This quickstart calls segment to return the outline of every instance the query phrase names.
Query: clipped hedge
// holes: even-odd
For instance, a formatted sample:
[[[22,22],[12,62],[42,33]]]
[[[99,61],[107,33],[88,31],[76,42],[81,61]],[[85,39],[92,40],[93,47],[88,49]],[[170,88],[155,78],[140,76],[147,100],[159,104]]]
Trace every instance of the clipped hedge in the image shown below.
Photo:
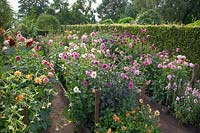
[[[62,27],[65,28],[63,29],[72,31],[73,30],[79,31],[80,34],[86,33],[88,34],[92,32],[93,31],[98,31],[107,33],[107,32],[111,31],[116,30],[120,32],[127,31],[132,32],[130,33],[135,34],[139,32],[141,28],[146,28],[149,35],[151,35],[151,40],[150,38],[151,43],[157,45],[158,48],[164,49],[174,50],[178,47],[181,48],[181,54],[185,54],[189,58],[191,62],[200,64],[200,27],[190,27],[184,26],[164,25],[157,26],[153,25],[145,25],[147,26],[139,25],[122,25],[118,24],[110,25],[94,25],[88,24],[90,25],[67,25]]]
[[[194,22],[187,25],[188,26],[199,26],[200,28],[200,20],[198,20]]]

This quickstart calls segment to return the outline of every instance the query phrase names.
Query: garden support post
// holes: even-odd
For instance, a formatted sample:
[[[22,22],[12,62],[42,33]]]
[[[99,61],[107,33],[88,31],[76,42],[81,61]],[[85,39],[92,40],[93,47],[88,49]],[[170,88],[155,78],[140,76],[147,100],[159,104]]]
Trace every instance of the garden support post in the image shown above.
[[[23,106],[23,110],[24,118],[24,124],[28,125],[28,110],[26,106]]]
[[[96,88],[95,93],[95,131],[98,123],[99,115],[99,92]]]
[[[143,87],[141,91],[142,91],[141,98],[144,102],[144,98],[145,96],[146,90],[150,84],[151,82],[151,80],[147,80],[149,81],[145,81],[143,85]]]
[[[200,64],[194,64],[192,76],[191,80],[189,84],[193,89],[195,84],[195,83],[198,77],[199,65]]]

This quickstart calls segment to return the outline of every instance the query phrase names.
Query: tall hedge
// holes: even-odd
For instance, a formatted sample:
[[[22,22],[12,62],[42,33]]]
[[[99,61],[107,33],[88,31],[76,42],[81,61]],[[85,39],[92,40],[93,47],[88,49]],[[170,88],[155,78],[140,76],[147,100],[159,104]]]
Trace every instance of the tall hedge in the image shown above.
[[[75,30],[80,32],[80,34],[85,33],[89,34],[93,31],[108,32],[114,30],[118,30],[116,31],[122,32],[126,30],[133,34],[135,34],[139,32],[141,28],[146,28],[148,32],[149,35],[151,35],[151,40],[150,38],[151,43],[156,45],[161,49],[165,49],[174,50],[178,47],[181,48],[182,53],[180,54],[185,54],[193,63],[197,63],[200,64],[200,27],[190,27],[184,26],[162,25],[158,26],[150,25],[145,26],[139,25],[123,25],[117,24],[119,25],[114,24],[116,25],[69,25],[62,27],[66,30]]]

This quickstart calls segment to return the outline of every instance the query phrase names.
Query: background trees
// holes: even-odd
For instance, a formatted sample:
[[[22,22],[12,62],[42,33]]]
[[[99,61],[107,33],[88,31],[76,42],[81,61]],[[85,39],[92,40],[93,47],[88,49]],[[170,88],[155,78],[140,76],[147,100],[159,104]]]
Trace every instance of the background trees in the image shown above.
[[[1,0],[0,3],[0,28],[3,27],[5,28],[6,27],[9,25],[13,18],[13,12],[10,6],[7,1],[8,0]]]
[[[98,17],[102,20],[108,19],[112,19],[112,20],[116,21],[120,18],[125,17],[124,12],[128,4],[128,0],[114,0],[116,1],[110,0],[102,0],[102,2],[97,9]]]
[[[55,16],[59,20],[61,24],[65,25],[66,24],[79,24],[94,23],[97,21],[103,21],[107,19],[111,19],[115,24],[120,19],[127,17],[133,18],[133,22],[143,24],[144,20],[141,20],[146,17],[141,17],[141,15],[152,16],[152,13],[155,13],[157,17],[150,18],[152,21],[149,23],[154,23],[159,21],[162,23],[170,24],[171,23],[187,24],[199,19],[200,19],[200,0],[104,0],[96,6],[94,7],[96,0],[76,0],[74,4],[69,4],[70,1],[66,0],[19,0],[19,17],[25,25],[34,25],[39,15],[43,13]],[[0,10],[1,14],[1,18],[0,23],[6,23],[11,21],[13,14],[6,0],[1,0],[0,3],[2,8]],[[139,17],[141,21],[136,21]],[[161,20],[153,20],[159,18]],[[148,21],[146,20],[147,23],[150,19]]]
[[[47,7],[48,7],[49,1],[47,0],[19,0],[19,5],[20,3],[19,8],[19,16],[22,17],[32,15],[30,14],[34,11],[36,14],[36,16],[38,16],[43,13],[44,13]]]

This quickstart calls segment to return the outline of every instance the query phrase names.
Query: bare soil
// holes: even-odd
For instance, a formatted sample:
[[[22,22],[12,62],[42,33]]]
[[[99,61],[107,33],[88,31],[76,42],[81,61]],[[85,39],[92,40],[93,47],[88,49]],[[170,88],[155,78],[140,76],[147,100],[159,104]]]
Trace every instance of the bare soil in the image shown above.
[[[49,129],[41,131],[41,133],[74,133],[74,127],[73,123],[68,122],[64,117],[62,114],[63,110],[68,106],[69,102],[65,96],[64,95],[64,89],[58,82],[55,86],[55,89],[57,94],[55,95],[54,96],[52,102],[52,109],[49,115],[50,122],[50,126],[51,125]]]

